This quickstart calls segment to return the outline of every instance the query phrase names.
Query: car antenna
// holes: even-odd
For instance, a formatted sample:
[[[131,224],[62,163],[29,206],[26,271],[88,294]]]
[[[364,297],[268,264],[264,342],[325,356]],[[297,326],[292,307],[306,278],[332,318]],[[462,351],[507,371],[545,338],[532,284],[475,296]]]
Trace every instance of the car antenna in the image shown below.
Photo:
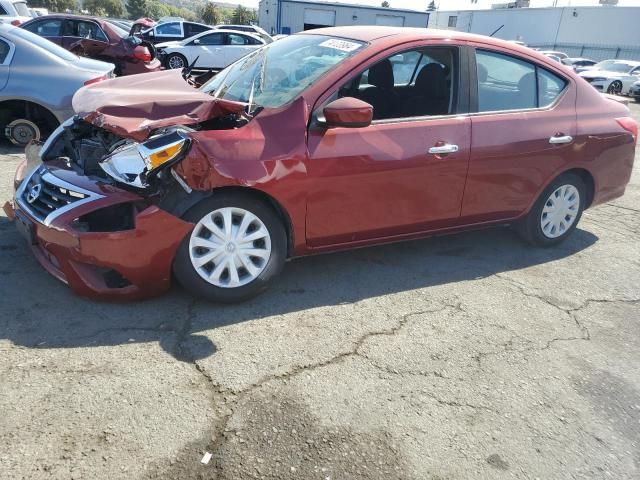
[[[491,37],[492,37],[506,25],[503,24],[494,31],[488,36]]]

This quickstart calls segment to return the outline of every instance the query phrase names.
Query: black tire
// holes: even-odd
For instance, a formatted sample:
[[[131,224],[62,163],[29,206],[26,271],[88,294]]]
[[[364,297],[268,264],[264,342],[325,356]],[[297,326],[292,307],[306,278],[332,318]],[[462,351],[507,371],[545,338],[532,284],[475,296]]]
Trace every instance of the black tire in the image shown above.
[[[188,62],[185,56],[181,54],[177,53],[171,53],[166,57],[165,62],[165,68],[168,69],[173,69],[184,68],[188,67]],[[179,59],[183,62],[182,63],[183,66],[179,67],[171,67],[171,60],[173,59]]]
[[[267,229],[271,240],[271,253],[266,265],[253,281],[245,285],[233,288],[226,288],[213,285],[202,278],[195,269],[190,258],[189,247],[192,231],[184,238],[178,250],[173,263],[173,272],[179,283],[189,292],[212,301],[222,303],[231,303],[240,302],[251,298],[261,293],[266,289],[273,278],[281,272],[287,256],[287,236],[283,222],[279,216],[269,204],[252,195],[237,191],[223,192],[218,193],[194,206],[183,215],[183,219],[196,224],[206,215],[220,208],[231,207],[241,208],[257,216]]]
[[[571,173],[567,173],[558,177],[548,185],[539,197],[527,216],[516,225],[516,229],[523,239],[532,245],[540,247],[550,247],[558,244],[564,241],[574,231],[578,224],[584,210],[587,192],[584,182],[578,175]],[[564,185],[571,185],[576,188],[579,194],[579,203],[578,212],[573,223],[564,233],[557,237],[551,238],[544,234],[541,224],[541,220],[544,207],[552,193]]]
[[[608,88],[607,91],[608,94],[617,95],[621,95],[623,86],[621,81],[617,80],[613,82],[612,82]]]

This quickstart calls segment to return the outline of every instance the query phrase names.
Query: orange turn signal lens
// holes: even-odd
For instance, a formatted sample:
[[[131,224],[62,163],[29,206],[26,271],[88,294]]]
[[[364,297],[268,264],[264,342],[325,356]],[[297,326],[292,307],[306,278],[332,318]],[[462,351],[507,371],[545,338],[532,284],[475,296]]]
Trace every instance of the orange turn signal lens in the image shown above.
[[[164,149],[155,152],[150,154],[148,158],[148,163],[152,170],[167,162],[174,158],[180,151],[183,145],[182,143],[177,143],[179,144],[172,145]]]

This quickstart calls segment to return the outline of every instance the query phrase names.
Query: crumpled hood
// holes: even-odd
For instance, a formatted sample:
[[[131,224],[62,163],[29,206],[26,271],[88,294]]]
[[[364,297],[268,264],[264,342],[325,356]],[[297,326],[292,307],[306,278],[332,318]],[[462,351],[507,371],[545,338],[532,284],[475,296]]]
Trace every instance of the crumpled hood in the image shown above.
[[[145,140],[153,130],[163,127],[196,124],[213,118],[243,112],[245,104],[219,99],[214,99],[211,95],[204,93],[188,84],[183,78],[179,70],[168,70],[159,72],[122,77],[93,84],[77,91],[73,98],[72,104],[75,112],[84,120],[120,136],[140,141]]]

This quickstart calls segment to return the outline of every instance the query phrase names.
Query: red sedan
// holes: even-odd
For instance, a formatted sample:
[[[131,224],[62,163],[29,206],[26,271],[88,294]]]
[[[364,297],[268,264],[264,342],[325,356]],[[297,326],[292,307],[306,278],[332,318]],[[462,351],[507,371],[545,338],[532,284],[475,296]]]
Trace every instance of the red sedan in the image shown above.
[[[216,301],[239,301],[261,292],[291,257],[503,224],[513,224],[532,245],[545,247],[559,244],[574,231],[584,209],[621,197],[630,178],[638,129],[626,106],[603,96],[569,70],[528,48],[486,37],[419,29],[374,27],[343,27],[310,31],[277,41],[239,60],[197,90],[174,71],[107,81],[81,89],[73,101],[78,115],[57,130],[45,144],[33,164],[19,167],[14,205],[7,208],[43,266],[78,293],[97,297],[136,298],[165,292],[173,275],[190,291]]]
[[[161,69],[161,63],[156,57],[155,49],[153,45],[130,34],[111,21],[85,16],[53,14],[35,18],[19,26],[55,43],[76,54],[112,63],[116,66],[115,73],[119,75],[127,75],[158,71]]]

